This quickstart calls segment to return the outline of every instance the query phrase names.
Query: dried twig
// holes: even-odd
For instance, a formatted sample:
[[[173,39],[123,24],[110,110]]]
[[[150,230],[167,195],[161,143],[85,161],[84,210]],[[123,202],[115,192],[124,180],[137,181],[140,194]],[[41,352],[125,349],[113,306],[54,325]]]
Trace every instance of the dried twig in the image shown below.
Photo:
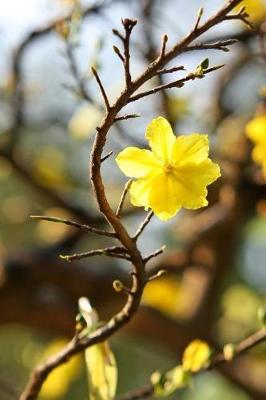
[[[106,92],[99,76],[98,73],[94,67],[91,67],[92,72],[97,82],[101,92],[102,96],[104,100],[107,111],[111,110],[110,109],[110,106],[108,98]]]
[[[125,36],[123,40],[124,46],[124,64],[125,74],[126,86],[129,87],[131,83],[132,79],[131,80],[130,63],[130,39],[131,33],[134,27],[137,23],[137,20],[133,20],[127,18],[122,20],[123,25],[125,30]]]
[[[120,121],[128,120],[129,119],[136,118],[140,117],[140,114],[127,114],[123,116],[119,116],[114,119],[115,122]]]
[[[116,238],[116,234],[114,233],[99,229],[86,224],[81,224],[77,222],[61,218],[49,216],[35,215],[31,215],[30,217],[31,219],[49,221],[47,222],[63,223],[63,224],[71,226],[94,233],[99,235],[106,236],[114,238]]]
[[[143,232],[146,226],[147,226],[154,214],[153,211],[149,211],[146,217],[137,230],[134,236],[133,237],[134,241],[135,239],[136,241]]]
[[[108,152],[105,156],[104,155],[101,159],[101,163],[102,163],[110,157],[113,153],[113,151]]]
[[[237,20],[241,21],[247,25],[250,29],[253,29],[253,25],[249,20],[249,15],[246,11],[246,7],[244,5],[239,11],[238,13],[231,15],[227,15],[225,18],[225,20]]]
[[[74,260],[80,260],[84,258],[88,258],[93,256],[102,255],[106,255],[112,257],[122,258],[124,259],[131,260],[131,259],[126,253],[126,249],[122,247],[116,246],[111,246],[113,247],[109,247],[101,249],[96,249],[86,252],[73,254],[71,255],[60,255],[60,258],[66,261],[70,262]]]
[[[127,194],[133,181],[131,178],[126,184],[121,197],[116,213],[117,216],[120,217],[124,204]]]
[[[154,258],[163,253],[166,247],[165,245],[163,246],[152,253],[148,256],[144,258],[145,265],[146,263],[147,265],[148,261],[149,261],[153,258]]]
[[[166,49],[166,45],[168,41],[168,35],[165,34],[162,39],[162,44],[159,59],[160,57],[160,59],[164,57]]]
[[[204,73],[199,75],[197,71],[189,73],[187,76],[178,80],[158,86],[150,90],[145,91],[137,94],[133,96],[131,96],[128,102],[133,102],[142,98],[156,93],[165,89],[175,88],[179,88],[183,86],[185,82],[187,82],[191,80],[200,79],[205,75],[209,73],[217,70],[223,67],[223,65],[219,66],[217,66],[204,70]]]

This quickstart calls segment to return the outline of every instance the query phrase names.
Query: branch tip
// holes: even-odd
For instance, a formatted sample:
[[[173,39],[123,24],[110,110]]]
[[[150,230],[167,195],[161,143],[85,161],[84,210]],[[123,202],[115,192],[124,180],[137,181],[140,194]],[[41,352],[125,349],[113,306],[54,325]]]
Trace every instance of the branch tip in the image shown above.
[[[107,111],[109,111],[111,107],[110,106],[108,98],[105,90],[100,78],[96,69],[95,69],[92,65],[91,70],[97,82],[101,92],[102,96],[104,100]]]

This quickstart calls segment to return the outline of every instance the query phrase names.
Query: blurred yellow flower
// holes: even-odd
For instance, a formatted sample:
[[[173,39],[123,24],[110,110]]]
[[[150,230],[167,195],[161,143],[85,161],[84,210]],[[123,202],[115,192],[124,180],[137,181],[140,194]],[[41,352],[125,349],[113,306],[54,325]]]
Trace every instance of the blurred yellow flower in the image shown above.
[[[182,361],[183,369],[186,371],[196,372],[202,369],[207,367],[209,363],[211,354],[211,350],[209,346],[206,342],[197,339],[193,341],[187,346],[187,347],[184,352]]]
[[[266,178],[266,115],[256,117],[249,122],[246,126],[246,134],[248,138],[252,140],[255,146],[252,152],[252,157],[255,162],[262,165],[263,174]]]
[[[51,399],[58,400],[62,398],[67,392],[69,387],[73,381],[77,378],[80,373],[81,367],[81,358],[79,355],[71,358],[67,363],[63,364],[54,370],[48,377],[45,381],[40,394],[40,399]],[[64,339],[56,339],[51,342],[45,350],[44,354],[41,357],[45,359],[50,356],[53,355],[64,347],[68,342]]]
[[[172,276],[169,276],[158,279],[152,280],[145,288],[142,299],[143,304],[154,308],[171,317],[175,318],[179,309],[179,306],[182,301],[182,295],[181,291],[182,289],[180,280]]]
[[[266,5],[265,0],[243,0],[239,6],[237,6],[237,10],[245,6],[246,10],[250,17],[251,22],[256,23],[258,23],[264,19],[266,15]]]
[[[87,138],[94,133],[97,125],[101,121],[102,115],[101,111],[93,105],[87,105],[77,109],[70,119],[68,126],[68,129],[70,133],[74,138],[78,139],[83,140]]]
[[[181,207],[189,209],[197,209],[208,205],[206,187],[217,179],[220,175],[220,168],[208,158],[209,148],[208,135],[194,134],[176,137],[173,132],[170,125],[166,119],[162,117],[158,117],[149,124],[146,131],[146,137],[152,150],[141,149],[134,147],[128,147],[118,154],[116,161],[123,173],[127,176],[137,178],[132,184],[130,189],[131,203],[136,206],[144,206],[146,210],[150,207],[160,220],[165,220],[174,217]]]

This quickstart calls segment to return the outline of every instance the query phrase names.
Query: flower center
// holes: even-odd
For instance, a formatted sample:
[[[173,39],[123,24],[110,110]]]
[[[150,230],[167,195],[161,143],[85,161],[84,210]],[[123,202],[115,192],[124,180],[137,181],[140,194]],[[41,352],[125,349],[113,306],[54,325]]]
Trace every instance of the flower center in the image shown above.
[[[174,165],[170,163],[165,165],[164,166],[164,171],[167,175],[168,174],[172,173],[174,169]]]

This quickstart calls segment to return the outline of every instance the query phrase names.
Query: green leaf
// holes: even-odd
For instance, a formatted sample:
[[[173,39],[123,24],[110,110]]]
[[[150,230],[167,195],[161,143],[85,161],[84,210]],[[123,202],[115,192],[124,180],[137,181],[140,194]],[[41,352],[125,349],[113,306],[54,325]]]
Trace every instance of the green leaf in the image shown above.
[[[154,390],[154,395],[157,397],[164,397],[168,396],[178,389],[184,388],[184,387],[188,386],[191,377],[189,372],[185,371],[181,365],[176,366],[176,367],[164,374],[162,374],[158,371],[154,372],[151,377],[151,382],[153,386]]]
[[[207,58],[205,59],[201,62],[200,67],[204,70],[208,69],[209,65],[209,59]]]

